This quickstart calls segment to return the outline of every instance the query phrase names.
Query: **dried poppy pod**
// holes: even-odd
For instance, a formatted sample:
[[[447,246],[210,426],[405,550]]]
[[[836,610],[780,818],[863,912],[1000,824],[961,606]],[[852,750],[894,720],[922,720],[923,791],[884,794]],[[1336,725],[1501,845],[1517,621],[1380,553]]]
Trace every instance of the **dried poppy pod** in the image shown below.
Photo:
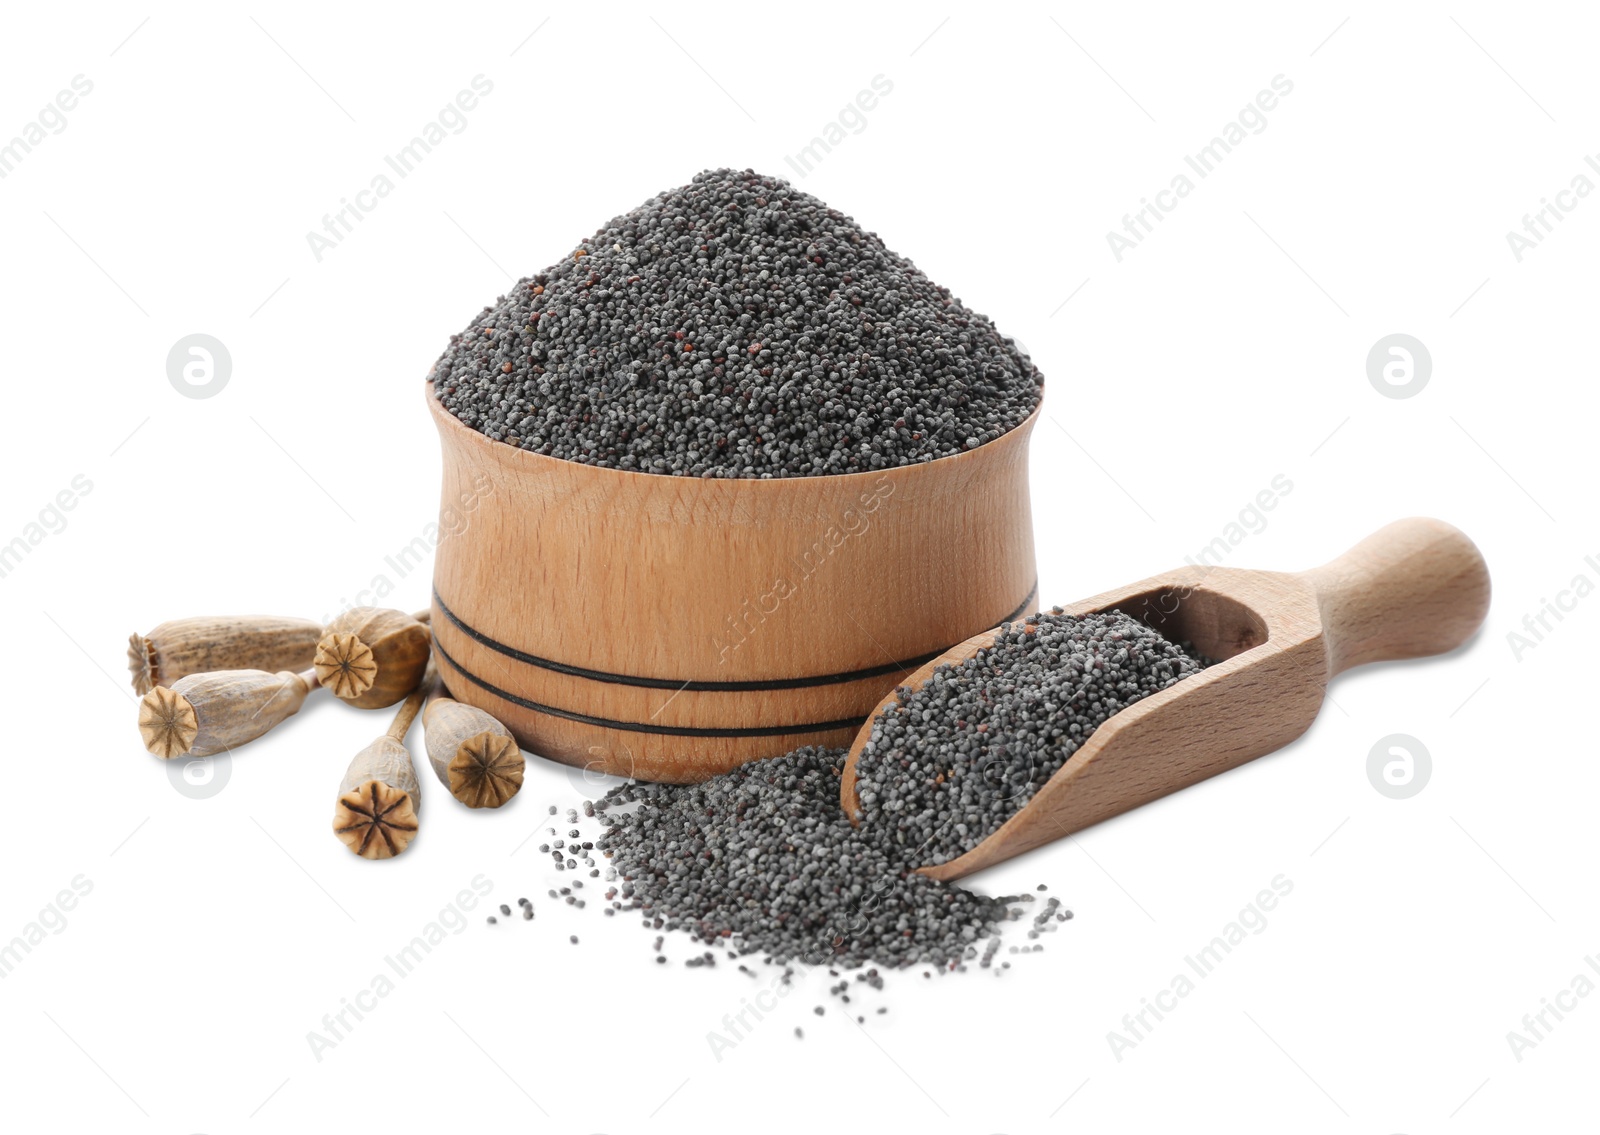
[[[143,696],[157,686],[171,687],[177,680],[192,674],[249,668],[267,671],[301,671],[311,667],[324,628],[311,620],[284,617],[252,615],[194,617],[165,621],[146,635],[134,634],[129,638],[128,665],[134,690]]]
[[[261,670],[237,669],[184,676],[170,686],[156,686],[145,695],[139,706],[139,732],[148,751],[164,759],[208,756],[232,749],[260,736],[299,711],[309,693],[319,685],[314,671],[269,673]]]
[[[420,787],[412,758],[403,741],[423,702],[426,682],[408,696],[387,732],[362,750],[352,760],[341,783],[333,820],[333,831],[352,852],[366,859],[387,859],[401,854],[415,837],[419,827]],[[425,677],[431,682],[431,669]]]
[[[396,610],[362,606],[343,613],[328,624],[316,648],[313,664],[320,681],[341,699],[361,709],[383,708],[397,703],[419,687],[429,660],[431,643],[426,611],[415,617]]]
[[[499,808],[521,790],[526,764],[520,747],[508,729],[488,713],[443,696],[429,700],[423,714],[426,750],[435,774],[457,800],[471,808]]]

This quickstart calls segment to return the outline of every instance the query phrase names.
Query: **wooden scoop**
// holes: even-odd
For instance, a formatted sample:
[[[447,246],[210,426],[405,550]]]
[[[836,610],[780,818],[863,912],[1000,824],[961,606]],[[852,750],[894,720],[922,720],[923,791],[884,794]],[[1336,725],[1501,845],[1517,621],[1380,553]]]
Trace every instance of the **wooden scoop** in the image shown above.
[[[1186,641],[1217,664],[1115,714],[1005,823],[975,848],[921,873],[943,880],[960,878],[1269,753],[1299,737],[1316,718],[1330,677],[1357,665],[1445,653],[1464,643],[1482,624],[1491,594],[1487,566],[1475,545],[1459,530],[1437,519],[1411,518],[1391,523],[1325,566],[1295,574],[1200,566],[1183,568],[1067,606],[1064,613],[1075,615],[1116,610],[1140,620],[1175,642]],[[878,705],[850,749],[842,777],[841,801],[852,822],[860,823],[855,766],[878,717],[898,701],[893,693]],[[963,661],[994,642],[996,629],[964,641],[914,672],[903,685],[916,688],[939,666]]]

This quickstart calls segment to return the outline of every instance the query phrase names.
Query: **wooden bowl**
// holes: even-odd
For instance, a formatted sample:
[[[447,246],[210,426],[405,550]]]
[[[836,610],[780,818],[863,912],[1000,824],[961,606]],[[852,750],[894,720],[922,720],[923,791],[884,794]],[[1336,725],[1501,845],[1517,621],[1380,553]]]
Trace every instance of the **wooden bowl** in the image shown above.
[[[1027,476],[1027,443],[1038,412],[1001,438],[960,455],[876,473],[765,480],[675,477],[595,467],[538,455],[485,437],[445,411],[428,383],[428,402],[443,444],[443,489],[431,615],[441,674],[453,697],[495,715],[530,751],[576,766],[648,780],[688,783],[804,745],[847,746],[873,707],[905,676],[958,641],[1037,608],[1037,584]]]

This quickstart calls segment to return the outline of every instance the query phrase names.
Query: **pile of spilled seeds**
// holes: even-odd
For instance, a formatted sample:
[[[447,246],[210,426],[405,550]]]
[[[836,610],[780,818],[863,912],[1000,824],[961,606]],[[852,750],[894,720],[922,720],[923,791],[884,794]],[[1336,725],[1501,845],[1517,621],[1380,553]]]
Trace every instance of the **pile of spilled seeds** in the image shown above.
[[[611,468],[699,477],[778,478],[854,473],[928,461],[978,447],[1020,425],[1039,403],[1043,377],[1017,345],[850,218],[780,179],[724,168],[706,172],[614,219],[545,272],[523,279],[455,336],[429,376],[444,407],[468,426],[497,441],[560,459]]]
[[[990,897],[915,873],[917,868],[959,855],[1001,825],[1112,713],[1200,671],[1207,661],[1122,614],[1068,617],[1059,610],[1006,626],[995,645],[958,667],[941,667],[930,686],[903,695],[879,721],[858,766],[863,807],[860,827],[852,826],[838,803],[844,750],[804,748],[692,785],[630,783],[567,813],[568,828],[540,847],[572,881],[549,896],[581,910],[595,896],[607,916],[636,912],[655,936],[656,960],[664,965],[666,933],[680,932],[705,949],[686,960],[688,966],[716,966],[719,955],[783,966],[785,982],[799,965],[859,971],[856,980],[881,989],[879,970],[924,965],[926,973],[991,967],[1002,946],[1003,923],[1023,918],[1035,894]],[[1025,933],[1033,941],[1073,916],[1050,897]],[[852,984],[847,978],[829,990],[848,1004]],[[1043,949],[1038,943],[1009,946],[1012,954]]]
[[[778,758],[754,762],[698,785],[633,784],[605,796],[604,835],[597,843],[621,878],[620,898],[707,943],[734,942],[736,950],[766,954],[778,962],[833,963],[850,969],[873,961],[895,967],[919,963],[949,967],[1009,917],[1013,898],[985,896],[921,876],[876,829],[852,827],[839,804],[839,778],[846,750],[804,748]],[[620,804],[638,804],[632,811],[612,811]]]
[[[627,784],[565,813],[565,825],[546,829],[552,839],[538,846],[558,874],[572,875],[568,884],[548,889],[548,899],[580,912],[595,898],[605,916],[640,913],[658,965],[669,964],[667,935],[676,932],[691,946],[681,963],[685,968],[716,968],[724,959],[749,979],[761,978],[760,966],[776,968],[776,980],[789,987],[807,966],[839,980],[826,989],[839,1010],[862,1024],[890,1009],[864,1003],[885,990],[885,977],[873,960],[893,970],[922,965],[922,976],[967,971],[969,961],[998,977],[1011,968],[1010,960],[997,960],[1002,944],[1000,923],[1021,920],[1038,894],[989,897],[929,879],[885,858],[838,816],[838,779],[845,751],[809,748],[742,767],[698,786]],[[1052,896],[1044,901],[1025,933],[1029,943],[1009,945],[1011,956],[1044,950],[1038,939],[1074,917]],[[523,921],[535,920],[534,903],[525,897],[516,900]],[[512,906],[502,903],[487,924],[513,920]],[[811,1012],[825,1017],[828,1008],[818,1003]]]
[[[901,687],[896,702],[878,718],[856,764],[861,823],[923,865],[942,864],[974,848],[1023,806],[1111,715],[1202,670],[1207,660],[1123,613],[1068,616],[1057,609],[1007,626],[992,645],[959,665],[938,667],[928,681],[914,690]]]

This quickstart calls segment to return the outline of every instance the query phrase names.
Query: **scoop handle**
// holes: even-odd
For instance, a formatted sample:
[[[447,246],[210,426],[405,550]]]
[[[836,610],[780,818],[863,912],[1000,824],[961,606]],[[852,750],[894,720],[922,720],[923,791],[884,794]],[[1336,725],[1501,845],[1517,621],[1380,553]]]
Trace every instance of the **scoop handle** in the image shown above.
[[[1368,662],[1400,660],[1445,653],[1464,643],[1483,623],[1489,604],[1491,586],[1487,564],[1475,544],[1462,532],[1441,520],[1414,516],[1385,526],[1330,562],[1303,574],[1318,595],[1331,675]]]

